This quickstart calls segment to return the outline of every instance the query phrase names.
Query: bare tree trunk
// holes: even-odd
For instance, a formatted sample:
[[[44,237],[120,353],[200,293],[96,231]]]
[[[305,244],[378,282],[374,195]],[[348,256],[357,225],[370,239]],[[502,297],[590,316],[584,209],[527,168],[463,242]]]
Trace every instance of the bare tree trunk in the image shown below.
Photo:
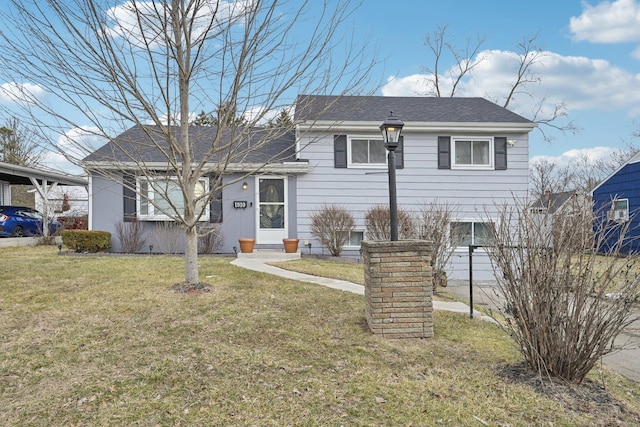
[[[185,232],[185,281],[190,284],[199,284],[198,251],[198,235],[196,227],[187,228]]]

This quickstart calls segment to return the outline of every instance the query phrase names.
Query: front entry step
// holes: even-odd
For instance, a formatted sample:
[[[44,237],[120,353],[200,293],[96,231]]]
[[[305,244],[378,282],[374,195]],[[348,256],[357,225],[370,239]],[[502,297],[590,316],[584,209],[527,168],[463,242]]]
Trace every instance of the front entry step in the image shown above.
[[[237,253],[237,258],[244,259],[260,259],[272,261],[283,261],[301,259],[301,252],[287,253],[281,250],[255,250],[251,253],[243,253],[241,252]]]

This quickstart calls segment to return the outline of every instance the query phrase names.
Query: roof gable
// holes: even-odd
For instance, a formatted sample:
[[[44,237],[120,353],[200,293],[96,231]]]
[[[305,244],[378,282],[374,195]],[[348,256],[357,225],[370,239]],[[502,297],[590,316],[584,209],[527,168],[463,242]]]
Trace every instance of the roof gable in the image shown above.
[[[608,183],[612,179],[618,175],[618,174],[623,172],[627,166],[640,162],[640,151],[634,155],[626,162],[620,166],[614,171],[611,173],[596,186],[591,190],[591,194],[595,194],[600,188]]]
[[[546,209],[550,213],[554,213],[560,209],[573,197],[577,196],[579,194],[575,191],[566,191],[568,192],[552,193],[548,193],[541,196],[533,203],[532,203],[530,207],[536,209]]]

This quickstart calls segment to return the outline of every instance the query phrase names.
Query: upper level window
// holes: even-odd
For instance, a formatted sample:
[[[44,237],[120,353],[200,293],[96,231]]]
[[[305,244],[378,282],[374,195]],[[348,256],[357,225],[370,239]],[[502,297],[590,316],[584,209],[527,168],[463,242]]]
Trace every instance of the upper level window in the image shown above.
[[[349,166],[368,166],[372,165],[379,166],[386,166],[386,149],[382,140],[383,139],[361,139],[351,138],[349,146]]]
[[[488,138],[455,138],[452,145],[453,155],[453,167],[470,168],[493,168],[493,140]]]
[[[184,210],[184,202],[183,193],[176,177],[142,177],[137,180],[137,208],[138,218],[144,220],[171,220],[170,216],[177,213],[183,214]],[[208,180],[202,177],[196,185],[194,195],[196,199],[203,197],[208,190]],[[204,200],[196,205],[196,212],[200,209],[205,209],[200,221],[209,221],[209,207],[204,205]]]

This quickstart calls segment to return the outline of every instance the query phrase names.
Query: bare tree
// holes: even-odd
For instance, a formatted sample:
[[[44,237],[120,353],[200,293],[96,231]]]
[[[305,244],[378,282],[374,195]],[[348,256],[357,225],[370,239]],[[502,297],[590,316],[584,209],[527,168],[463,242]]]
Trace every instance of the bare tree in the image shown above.
[[[614,350],[614,339],[633,320],[632,309],[640,288],[637,257],[618,257],[628,224],[611,221],[595,221],[596,229],[594,234],[594,215],[584,213],[584,209],[557,211],[554,215],[533,213],[525,202],[517,201],[514,205],[502,207],[498,221],[491,222],[494,245],[486,248],[494,266],[500,294],[504,296],[504,311],[507,321],[506,326],[529,366],[542,374],[557,376],[572,382],[581,382],[602,356]],[[617,236],[613,243],[610,236]]]
[[[488,58],[482,49],[486,39],[478,36],[475,40],[467,37],[465,45],[461,48],[456,45],[447,31],[448,26],[440,26],[432,33],[425,36],[425,44],[432,55],[432,66],[422,67],[429,75],[427,79],[428,95],[439,97],[452,97],[456,96],[464,79],[472,77],[474,69]],[[515,72],[512,80],[505,83],[506,87],[505,96],[499,97],[490,93],[485,95],[494,102],[508,109],[518,96],[534,98],[530,85],[538,84],[542,81],[543,77],[534,72],[535,66],[541,62],[544,57],[544,52],[536,46],[538,34],[525,38],[517,44],[514,59]],[[551,140],[550,136],[545,133],[545,127],[549,127],[559,131],[575,133],[579,130],[573,121],[563,121],[568,117],[565,103],[561,101],[554,104],[552,108],[546,107],[546,98],[541,99],[533,99],[536,106],[533,112],[533,121],[542,125],[537,128],[542,134],[545,140]],[[453,58],[454,66],[446,68],[442,62],[449,57]]]
[[[485,38],[477,37],[474,42],[469,38],[466,39],[466,43],[463,48],[459,48],[449,40],[449,35],[447,34],[448,26],[440,26],[432,33],[425,36],[425,44],[433,55],[433,65],[422,67],[429,74],[428,83],[430,87],[428,95],[439,97],[453,97],[464,77],[470,73],[472,69],[481,63],[483,59],[482,57],[476,58],[485,41]],[[455,66],[455,70],[451,69],[441,76],[442,61],[446,54],[450,55],[454,58]],[[445,94],[446,83],[451,89]],[[440,80],[442,77],[447,78],[445,83]]]
[[[348,1],[302,2],[249,0],[245,1],[195,0],[153,1],[130,0],[114,7],[100,0],[10,0],[1,14],[7,28],[0,36],[5,61],[0,72],[7,76],[16,105],[25,107],[26,116],[35,121],[42,118],[50,131],[68,135],[68,129],[80,129],[110,143],[114,149],[101,160],[110,162],[109,172],[84,164],[94,174],[101,173],[126,187],[181,226],[185,234],[185,281],[191,285],[199,282],[197,258],[198,246],[197,226],[207,206],[223,185],[221,177],[231,164],[241,162],[252,150],[259,150],[293,128],[276,127],[262,133],[259,142],[248,143],[256,126],[264,122],[269,111],[279,111],[291,105],[298,93],[356,93],[369,76],[369,65],[362,62],[363,49],[336,35],[344,30],[352,9]],[[193,110],[215,112],[217,125],[207,149],[197,152],[193,147],[189,125]],[[87,144],[86,138],[69,138],[68,146],[59,151],[75,162],[96,150],[95,146]],[[147,133],[149,147],[122,144],[112,136],[134,125]],[[143,149],[159,151],[164,158],[161,175],[174,174],[170,186],[167,179],[157,179],[158,162],[151,166],[141,154]],[[129,177],[144,177],[145,181],[162,200],[151,198]],[[217,177],[203,190],[202,180],[212,176]],[[42,99],[33,86],[45,92],[48,98]],[[243,126],[238,126],[237,115],[244,115]],[[260,170],[264,165],[256,165],[247,175]],[[333,54],[340,45],[341,60]]]
[[[42,147],[42,143],[36,133],[20,123],[19,119],[15,118],[8,119],[4,125],[0,127],[0,161],[7,163],[33,167],[39,165],[45,153]]]
[[[561,166],[555,161],[544,159],[529,162],[529,181],[532,199],[537,199],[543,196],[547,191],[556,193],[574,190],[574,178],[575,176],[570,168]]]

